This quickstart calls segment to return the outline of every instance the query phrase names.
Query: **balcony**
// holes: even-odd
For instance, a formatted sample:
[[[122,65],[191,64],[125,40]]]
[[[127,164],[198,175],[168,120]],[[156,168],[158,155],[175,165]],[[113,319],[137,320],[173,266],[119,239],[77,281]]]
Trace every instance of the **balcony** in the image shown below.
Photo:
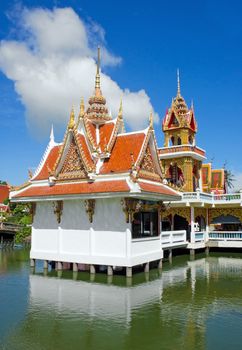
[[[196,202],[209,204],[213,205],[220,204],[242,204],[242,192],[238,193],[219,194],[199,192],[199,190],[195,192],[185,192],[181,194],[182,196],[182,202],[194,203]]]
[[[164,159],[177,157],[176,158],[187,156],[192,156],[198,160],[202,160],[206,158],[205,155],[205,151],[202,149],[196,146],[191,145],[187,144],[189,145],[179,145],[167,147],[160,148],[158,151],[160,158]]]

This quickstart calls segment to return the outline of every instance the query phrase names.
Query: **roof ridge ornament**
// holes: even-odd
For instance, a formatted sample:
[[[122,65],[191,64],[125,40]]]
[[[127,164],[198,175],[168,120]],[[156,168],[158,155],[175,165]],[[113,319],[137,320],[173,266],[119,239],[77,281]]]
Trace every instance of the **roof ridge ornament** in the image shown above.
[[[152,110],[151,110],[149,118],[149,126],[152,130],[153,128],[153,114]]]
[[[82,96],[81,99],[80,106],[79,119],[83,118],[85,114],[85,110],[84,99]]]
[[[122,118],[123,116],[123,108],[122,101],[122,97],[121,95],[120,104],[118,115],[118,118]]]
[[[68,127],[68,129],[73,129],[75,125],[75,118],[74,107],[73,105],[71,110],[69,122]]]

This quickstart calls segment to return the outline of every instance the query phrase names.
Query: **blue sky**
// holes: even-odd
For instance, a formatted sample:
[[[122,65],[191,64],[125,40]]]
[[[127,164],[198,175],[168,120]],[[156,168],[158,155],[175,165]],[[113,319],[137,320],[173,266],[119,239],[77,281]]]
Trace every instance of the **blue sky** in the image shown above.
[[[27,178],[27,170],[37,166],[47,144],[51,120],[55,126],[58,142],[62,139],[72,102],[78,106],[77,97],[92,95],[93,61],[95,48],[98,43],[105,49],[102,71],[105,75],[103,92],[106,98],[110,98],[114,118],[119,102],[119,95],[124,94],[124,117],[127,123],[127,129],[138,129],[148,123],[149,110],[152,104],[156,118],[155,130],[158,143],[162,147],[163,141],[161,121],[167,108],[176,94],[176,69],[180,68],[181,84],[181,91],[188,105],[194,100],[195,113],[198,124],[197,145],[206,150],[208,160],[213,159],[213,167],[222,167],[225,161],[229,169],[242,179],[242,165],[240,151],[242,147],[242,106],[241,102],[242,90],[242,24],[241,20],[242,6],[241,1],[128,1],[124,0],[114,5],[114,1],[30,1],[19,2],[1,1],[0,22],[0,92],[1,110],[0,115],[1,159],[0,178],[16,185],[24,182]],[[64,10],[68,7],[73,9],[68,14],[75,17],[77,25],[70,34],[73,40],[69,38],[70,46],[56,49],[51,47],[50,29],[43,30],[43,19],[47,12],[50,22],[56,16],[68,12],[57,12],[58,8]],[[40,86],[39,67],[42,75],[45,60],[48,60],[48,88],[54,87],[51,94],[45,95],[45,85]],[[76,60],[80,52],[80,60],[90,56],[89,64],[81,67]],[[27,47],[31,55],[23,55],[18,43]],[[68,98],[64,98],[66,79],[70,79],[70,88],[68,88]],[[64,38],[65,26],[62,30],[56,31],[57,39]],[[79,19],[86,34],[78,34]],[[83,39],[87,39],[88,44],[80,46]],[[84,75],[85,66],[91,80]],[[70,68],[67,72],[65,61]],[[14,47],[9,46],[9,42],[14,43]],[[116,88],[112,92],[113,81]],[[21,71],[23,63],[25,71]],[[50,80],[54,76],[53,85]]]

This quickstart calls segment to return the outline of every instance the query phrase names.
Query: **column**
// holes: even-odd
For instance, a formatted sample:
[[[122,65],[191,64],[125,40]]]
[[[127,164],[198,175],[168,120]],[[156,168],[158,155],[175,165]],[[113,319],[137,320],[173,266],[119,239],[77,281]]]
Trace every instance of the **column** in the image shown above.
[[[206,231],[204,239],[205,237],[205,243],[209,241],[209,210],[207,207],[206,212]]]
[[[44,264],[43,268],[46,269],[48,269],[48,260],[44,260]]]
[[[163,259],[160,259],[158,265],[158,269],[162,269]]]
[[[191,206],[190,209],[191,225],[191,243],[195,243],[195,239],[194,224],[194,219],[195,221],[194,216],[194,207]]]
[[[78,272],[78,264],[77,263],[73,263],[73,272]]]
[[[112,266],[108,266],[107,269],[107,274],[108,276],[112,276],[113,275],[113,271]]]
[[[126,267],[126,277],[132,277],[132,267]]]
[[[90,265],[90,274],[95,274],[96,270],[95,272],[95,266],[94,265]]]
[[[145,265],[144,270],[145,273],[148,273],[149,271],[149,263],[148,261]]]
[[[33,268],[35,267],[35,259],[30,259],[30,267]]]

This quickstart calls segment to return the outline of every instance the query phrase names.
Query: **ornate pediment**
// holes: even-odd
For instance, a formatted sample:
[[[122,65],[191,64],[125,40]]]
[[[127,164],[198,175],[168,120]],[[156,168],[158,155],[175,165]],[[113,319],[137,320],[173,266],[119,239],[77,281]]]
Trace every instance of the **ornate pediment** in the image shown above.
[[[145,152],[142,160],[140,166],[140,171],[139,173],[141,177],[152,177],[156,179],[160,179],[159,170],[158,172],[157,166],[154,161],[152,155],[150,147],[148,145]]]
[[[58,179],[83,179],[87,178],[87,172],[84,165],[83,161],[81,158],[79,151],[78,146],[75,141],[74,138],[72,138],[62,166],[60,171],[58,175]]]

